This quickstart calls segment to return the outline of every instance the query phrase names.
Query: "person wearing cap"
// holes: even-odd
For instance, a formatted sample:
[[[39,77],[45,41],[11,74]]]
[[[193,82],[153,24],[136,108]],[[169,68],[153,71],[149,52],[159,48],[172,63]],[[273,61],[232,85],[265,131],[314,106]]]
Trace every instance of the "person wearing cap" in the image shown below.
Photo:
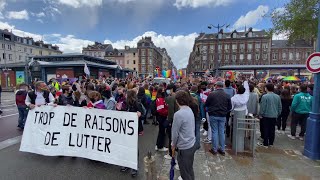
[[[232,106],[231,104],[231,100],[230,96],[226,93],[223,91],[224,83],[221,81],[217,81],[215,84],[216,90],[210,93],[205,103],[209,116],[209,119],[212,132],[212,149],[209,151],[214,155],[215,155],[219,152],[220,154],[224,156],[225,154],[225,126],[227,113],[231,110]],[[218,143],[219,141],[219,145],[218,147]]]

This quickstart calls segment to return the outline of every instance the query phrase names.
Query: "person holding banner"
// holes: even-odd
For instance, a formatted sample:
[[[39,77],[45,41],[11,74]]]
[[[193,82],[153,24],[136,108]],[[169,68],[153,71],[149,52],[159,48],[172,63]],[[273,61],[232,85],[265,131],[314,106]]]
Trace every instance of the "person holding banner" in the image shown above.
[[[54,100],[55,100],[51,92],[47,91],[46,88],[47,87],[44,81],[39,81],[35,83],[35,91],[32,91],[28,93],[26,98],[25,100],[25,104],[31,109],[35,108],[36,106],[47,105],[51,105],[56,106],[58,105],[54,104]]]
[[[140,112],[143,112],[142,105],[138,100],[137,95],[137,93],[133,90],[128,90],[127,94],[126,105],[127,105],[126,107],[128,112],[136,112],[138,116],[139,123],[142,122],[140,118],[141,118],[142,113]],[[131,171],[131,175],[132,177],[136,177],[138,173],[138,171],[133,169]],[[124,167],[122,167],[121,170],[121,172],[125,172],[130,168]],[[138,151],[138,159],[139,157],[139,149]],[[138,166],[139,168],[139,165]]]
[[[25,101],[28,91],[28,85],[26,84],[20,84],[19,86],[19,90],[17,90],[16,95],[16,104],[18,108],[19,115],[18,126],[19,130],[23,130],[24,128],[25,123],[27,118],[28,113],[28,109],[25,103]]]

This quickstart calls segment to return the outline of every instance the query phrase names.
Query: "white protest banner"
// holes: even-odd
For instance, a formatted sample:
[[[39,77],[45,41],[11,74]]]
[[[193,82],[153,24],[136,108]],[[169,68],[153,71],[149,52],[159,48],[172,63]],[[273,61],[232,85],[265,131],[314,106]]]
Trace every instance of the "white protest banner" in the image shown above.
[[[121,166],[129,167],[133,169],[137,169],[138,153],[138,118],[137,113],[114,111],[95,109],[90,109],[68,106],[60,106],[56,107],[50,106],[41,106],[29,111],[20,147],[20,151],[35,153],[48,156],[62,156],[81,157]]]

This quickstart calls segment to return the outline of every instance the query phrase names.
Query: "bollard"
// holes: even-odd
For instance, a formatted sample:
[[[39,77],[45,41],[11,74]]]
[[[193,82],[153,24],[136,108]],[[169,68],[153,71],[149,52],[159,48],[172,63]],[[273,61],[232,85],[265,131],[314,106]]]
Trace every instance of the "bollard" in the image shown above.
[[[156,166],[155,157],[153,156],[152,155],[150,151],[149,151],[147,156],[143,158],[145,159],[144,160],[145,174],[146,180],[155,180],[157,179],[157,175]]]

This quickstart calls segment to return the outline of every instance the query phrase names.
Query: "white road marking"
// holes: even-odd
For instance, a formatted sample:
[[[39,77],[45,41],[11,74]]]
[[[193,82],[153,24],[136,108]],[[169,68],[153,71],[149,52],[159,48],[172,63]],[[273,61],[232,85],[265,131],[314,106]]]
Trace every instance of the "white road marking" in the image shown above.
[[[10,104],[12,105],[6,105],[0,107],[2,108],[7,107],[16,106],[16,104]]]
[[[13,114],[6,115],[4,116],[0,116],[0,119],[3,118],[17,115],[20,113],[15,113]]]
[[[11,109],[2,109],[3,112],[11,111],[16,110],[18,109],[14,108],[16,109],[9,108]]]
[[[18,137],[13,137],[15,138],[8,139],[4,141],[0,142],[0,150],[1,150],[8,147],[16,144],[21,142],[21,140],[22,136],[16,136]]]

